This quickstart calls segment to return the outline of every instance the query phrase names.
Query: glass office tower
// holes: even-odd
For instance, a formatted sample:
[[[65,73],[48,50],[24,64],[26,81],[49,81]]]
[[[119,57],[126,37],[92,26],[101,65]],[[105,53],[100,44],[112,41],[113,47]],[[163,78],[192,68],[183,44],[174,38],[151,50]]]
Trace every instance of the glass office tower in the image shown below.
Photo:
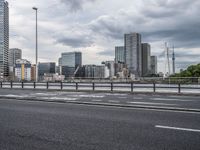
[[[8,76],[9,68],[8,60],[9,54],[9,13],[8,2],[4,1],[5,0],[0,0],[0,76],[1,80]]]
[[[138,33],[132,33],[128,34],[125,34],[124,38],[125,42],[125,63],[126,63],[129,70],[131,74],[133,74],[137,77],[141,77],[142,73],[142,61],[141,44],[141,35]]]

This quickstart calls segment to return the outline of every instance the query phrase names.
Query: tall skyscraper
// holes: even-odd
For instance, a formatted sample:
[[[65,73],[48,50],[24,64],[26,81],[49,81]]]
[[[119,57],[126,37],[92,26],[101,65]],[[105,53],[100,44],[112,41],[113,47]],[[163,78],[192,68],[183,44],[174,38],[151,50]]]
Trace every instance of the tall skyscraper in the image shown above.
[[[151,56],[151,74],[157,74],[157,56]]]
[[[11,67],[15,66],[16,62],[16,60],[21,59],[22,59],[22,50],[17,48],[13,48],[9,50],[9,66],[13,66]]]
[[[120,62],[121,63],[125,63],[125,57],[124,59],[125,54],[124,56],[125,51],[124,50],[124,46],[119,46],[115,47],[115,61],[116,63]]]
[[[150,44],[146,43],[142,43],[142,76],[144,77],[149,75],[150,74],[151,66],[151,48]]]
[[[126,63],[129,70],[132,75],[133,73],[136,77],[140,77],[142,73],[142,62],[141,45],[141,35],[138,33],[132,33],[128,34],[125,34],[124,38],[125,42],[125,63]]]
[[[4,1],[5,0],[0,0],[0,78],[3,79],[3,78],[8,76],[9,72],[8,56],[9,54],[9,13],[8,2]]]

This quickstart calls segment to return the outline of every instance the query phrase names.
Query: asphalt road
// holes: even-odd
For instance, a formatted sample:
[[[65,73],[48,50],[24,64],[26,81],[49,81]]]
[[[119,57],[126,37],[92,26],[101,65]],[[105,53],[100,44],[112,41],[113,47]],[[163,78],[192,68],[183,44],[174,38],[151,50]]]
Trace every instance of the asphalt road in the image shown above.
[[[4,98],[0,98],[0,149],[3,150],[57,150],[199,150],[200,144],[200,113],[191,111],[170,111],[150,109],[138,109],[127,107],[121,107],[109,106],[77,104],[55,102],[37,101],[18,100],[10,98],[21,94],[21,96],[31,95],[40,99],[51,98],[53,97],[58,99],[61,98],[67,101],[81,101],[104,100],[108,103],[112,103],[116,101],[130,102],[137,98],[139,102],[143,101],[147,102],[147,98],[157,98],[153,103],[161,103],[159,99],[163,98],[162,103],[171,104],[177,104],[176,107],[180,105],[181,107],[187,105],[184,103],[190,103],[186,100],[193,100],[194,104],[188,107],[199,109],[199,106],[198,97],[168,97],[139,95],[135,96],[128,95],[95,93],[57,93],[57,95],[50,95],[50,93],[34,91],[33,92],[27,91],[20,92],[14,91],[10,91],[7,93],[1,90],[0,93],[11,97],[8,99]],[[99,101],[92,101],[95,103],[99,103]],[[193,105],[198,105],[198,106],[193,107]],[[165,99],[172,99],[168,101]],[[159,107],[161,105],[154,105]]]
[[[158,94],[146,94],[148,95],[143,94],[139,94],[117,93],[100,93],[78,92],[68,92],[56,91],[34,90],[18,90],[4,89],[0,89],[0,98],[14,98],[26,100],[40,100],[52,102],[80,103],[101,104],[109,105],[109,104],[113,105],[128,106],[145,107],[149,108],[151,107],[160,109],[158,108],[181,109],[191,109],[200,112],[200,97],[198,96],[170,95],[166,94],[162,95]]]

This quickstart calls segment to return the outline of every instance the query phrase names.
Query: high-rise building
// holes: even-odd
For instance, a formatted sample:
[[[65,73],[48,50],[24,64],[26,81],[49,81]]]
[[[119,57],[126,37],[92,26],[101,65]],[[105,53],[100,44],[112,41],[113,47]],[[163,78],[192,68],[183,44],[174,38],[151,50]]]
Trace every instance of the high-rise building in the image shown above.
[[[31,81],[31,63],[28,61],[24,59],[19,59],[16,61],[15,70],[15,77],[16,77],[18,81]]]
[[[129,34],[125,34],[124,38],[125,44],[125,62],[127,65],[128,69],[130,73],[130,74],[134,74],[136,77],[140,77],[142,73],[142,62],[141,45],[141,35],[138,33],[131,33]]]
[[[157,74],[157,56],[151,56],[151,74]]]
[[[7,77],[9,73],[8,54],[9,56],[9,13],[8,2],[4,1],[5,0],[0,0],[0,76],[1,80],[5,77]]]
[[[56,64],[53,62],[47,62],[43,63],[39,63],[38,66],[38,75],[40,80],[42,80],[45,73],[48,74],[55,74],[56,68]]]
[[[84,66],[83,66],[85,73],[85,78],[105,78],[105,66],[103,65],[98,66],[96,65],[86,65]]]
[[[62,53],[61,55],[61,59],[59,60],[62,67],[63,66],[73,67],[77,68],[77,66],[82,66],[82,53],[80,52],[69,52],[67,53]]]
[[[146,43],[142,43],[142,76],[144,77],[149,75],[150,74],[151,66],[151,48],[150,44]]]
[[[68,53],[63,53],[61,54],[61,58],[59,58],[59,62],[61,75],[65,75],[65,77],[72,77],[77,76],[77,75],[79,72],[79,68],[81,68],[82,64],[82,53],[80,52],[66,52]]]
[[[13,66],[11,67],[15,66],[16,60],[21,59],[22,59],[22,50],[17,48],[11,48],[13,49],[9,49],[9,66]]]
[[[119,46],[115,47],[115,62],[118,63],[118,62],[123,63],[125,62],[125,57],[124,59],[125,54],[124,56],[125,51],[124,50],[124,46]]]

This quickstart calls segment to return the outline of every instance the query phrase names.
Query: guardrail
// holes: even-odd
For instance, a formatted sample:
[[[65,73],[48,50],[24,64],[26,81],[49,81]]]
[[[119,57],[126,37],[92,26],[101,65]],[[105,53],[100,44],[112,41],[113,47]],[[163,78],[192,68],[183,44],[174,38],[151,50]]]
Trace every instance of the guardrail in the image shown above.
[[[194,85],[174,84],[155,84],[157,83],[148,84],[132,83],[134,82],[128,83],[124,83],[118,82],[120,83],[112,82],[103,83],[99,82],[85,83],[74,82],[76,83],[62,82],[42,82],[38,83],[34,82],[0,82],[0,88],[4,88],[31,89],[43,89],[62,90],[66,90],[85,91],[110,91],[112,92],[116,91],[125,92],[133,92],[131,93],[138,92],[150,92],[154,93],[159,92],[165,92],[182,93],[186,93],[184,92],[191,93],[200,93],[200,85]]]

